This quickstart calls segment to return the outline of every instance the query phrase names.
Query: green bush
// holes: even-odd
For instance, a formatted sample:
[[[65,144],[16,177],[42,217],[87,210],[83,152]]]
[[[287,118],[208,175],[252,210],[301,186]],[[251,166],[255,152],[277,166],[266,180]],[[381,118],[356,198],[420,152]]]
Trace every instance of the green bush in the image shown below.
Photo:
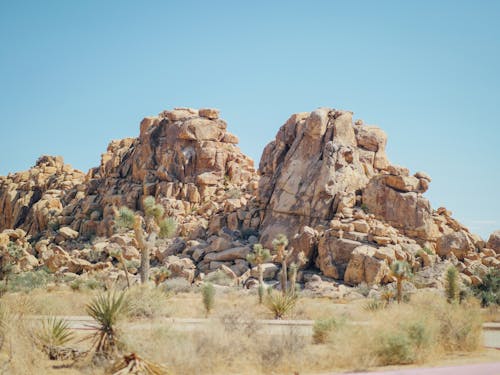
[[[210,313],[214,306],[215,302],[215,296],[216,292],[215,288],[213,284],[209,282],[205,282],[201,288],[202,300],[205,310],[207,317],[209,313]]]
[[[379,361],[379,365],[409,364],[413,362],[415,358],[410,339],[407,335],[402,332],[392,332],[383,334],[380,338],[375,352]]]
[[[8,286],[9,290],[14,292],[25,291],[29,291],[38,288],[42,288],[46,287],[48,283],[54,282],[54,275],[48,272],[44,269],[40,269],[35,271],[30,271],[12,275]]]
[[[167,306],[167,301],[168,295],[159,288],[152,288],[147,285],[142,284],[131,287],[128,291],[127,294],[128,307],[127,305],[127,316],[133,318],[154,318],[165,314]]]
[[[500,305],[500,270],[496,269],[490,269],[488,273],[482,277],[483,284],[477,286],[472,289],[475,296],[479,298],[482,307],[486,307],[492,305]]]
[[[445,291],[447,299],[449,303],[457,303],[459,295],[458,272],[454,266],[450,266],[446,271],[445,278]]]

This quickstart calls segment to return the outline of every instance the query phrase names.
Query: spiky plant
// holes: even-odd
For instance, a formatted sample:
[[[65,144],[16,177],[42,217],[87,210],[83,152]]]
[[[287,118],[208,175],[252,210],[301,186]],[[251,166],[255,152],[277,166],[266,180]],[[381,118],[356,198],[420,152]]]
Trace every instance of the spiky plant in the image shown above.
[[[259,284],[258,289],[258,294],[259,304],[262,304],[263,302],[264,297],[266,288],[265,287],[263,284]]]
[[[458,300],[460,290],[459,286],[458,277],[458,272],[456,268],[452,265],[447,268],[445,276],[445,291],[448,303],[456,303]]]
[[[44,351],[51,356],[51,354],[55,348],[64,346],[73,340],[75,336],[66,320],[55,317],[51,317],[42,321],[42,326],[35,334],[35,336],[43,351]]]
[[[274,319],[282,319],[286,315],[292,310],[293,310],[296,304],[298,299],[297,294],[286,291],[285,293],[281,293],[270,291],[266,297],[265,301],[265,305],[274,315]]]
[[[280,281],[282,293],[284,296],[287,292],[287,257],[288,253],[286,249],[289,242],[287,238],[284,234],[279,234],[272,242],[274,249],[276,253],[276,260],[281,263],[282,267],[280,275]]]
[[[402,284],[404,280],[408,280],[412,275],[411,268],[408,262],[404,261],[396,261],[391,264],[390,268],[392,276],[396,278],[397,286],[397,291],[396,295],[398,304],[401,303],[402,297]]]
[[[115,354],[119,340],[119,334],[117,330],[117,323],[122,316],[126,313],[127,307],[126,296],[125,292],[118,293],[116,292],[108,292],[106,293],[97,295],[90,303],[86,305],[86,311],[90,317],[94,319],[96,323],[90,326],[96,331],[90,337],[93,341],[92,347],[97,355],[102,355],[105,357],[109,357]]]
[[[205,310],[206,315],[207,317],[213,308],[215,303],[215,292],[216,294],[215,288],[213,284],[209,282],[205,282],[201,288],[202,300]]]
[[[270,260],[271,256],[269,249],[265,248],[260,244],[253,244],[253,251],[247,255],[247,261],[253,265],[257,266],[259,282],[259,285],[263,285],[263,271],[262,264]]]

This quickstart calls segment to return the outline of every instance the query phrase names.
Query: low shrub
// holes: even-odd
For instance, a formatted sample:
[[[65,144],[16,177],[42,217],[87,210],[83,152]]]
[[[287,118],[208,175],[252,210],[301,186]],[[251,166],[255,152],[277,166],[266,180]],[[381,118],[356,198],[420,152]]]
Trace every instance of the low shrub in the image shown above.
[[[161,289],[165,292],[177,294],[180,293],[186,293],[191,291],[192,287],[190,283],[184,278],[180,277],[175,277],[177,278],[168,279],[161,284],[160,289]]]
[[[337,321],[333,318],[328,318],[326,319],[322,319],[314,321],[313,330],[313,334],[312,338],[314,344],[324,344],[328,339],[331,333],[337,325]]]
[[[286,315],[290,313],[295,307],[298,298],[296,293],[292,293],[290,292],[284,293],[272,290],[268,294],[265,299],[264,304],[273,314],[275,319],[282,319]]]
[[[202,298],[202,302],[205,309],[206,315],[208,316],[215,304],[215,295],[216,293],[215,288],[212,283],[208,282],[205,282],[202,287],[201,290]]]
[[[38,288],[44,288],[50,283],[54,281],[54,275],[43,269],[38,270],[25,272],[11,275],[11,277],[8,285],[8,289],[13,292],[28,291]]]
[[[153,288],[148,285],[134,285],[127,292],[127,302],[128,304],[126,312],[128,317],[133,318],[155,318],[166,314],[168,306],[167,300],[168,296],[161,288]]]

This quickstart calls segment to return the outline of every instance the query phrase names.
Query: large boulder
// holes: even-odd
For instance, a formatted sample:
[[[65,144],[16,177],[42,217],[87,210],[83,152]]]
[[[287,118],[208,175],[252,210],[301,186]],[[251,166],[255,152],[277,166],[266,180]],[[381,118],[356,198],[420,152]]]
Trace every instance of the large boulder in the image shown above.
[[[351,285],[356,285],[364,282],[368,284],[379,284],[389,273],[389,268],[385,260],[382,260],[374,257],[376,250],[375,248],[368,246],[360,246],[353,250],[353,251],[344,276],[345,283]]]
[[[322,272],[325,276],[337,279],[343,279],[345,270],[351,258],[351,255],[354,250],[362,244],[357,241],[335,237],[332,231],[327,231],[323,237],[319,239],[318,250],[318,255],[316,259],[316,265]]]
[[[487,247],[495,251],[496,254],[500,254],[500,230],[499,230],[492,232],[487,243]]]
[[[475,250],[473,243],[467,234],[463,231],[459,231],[444,235],[438,239],[437,244],[436,250],[438,255],[442,257],[447,257],[451,255],[449,254],[454,254],[459,260],[463,260],[466,254]]]

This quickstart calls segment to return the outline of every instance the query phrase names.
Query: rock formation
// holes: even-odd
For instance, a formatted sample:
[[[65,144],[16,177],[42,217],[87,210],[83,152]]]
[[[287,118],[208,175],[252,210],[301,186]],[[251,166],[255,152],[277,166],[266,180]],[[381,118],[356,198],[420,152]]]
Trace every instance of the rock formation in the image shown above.
[[[302,267],[349,285],[387,283],[393,281],[388,268],[394,260],[407,260],[415,271],[429,268],[445,259],[456,264],[466,282],[478,283],[489,267],[500,267],[500,235],[495,231],[487,243],[456,221],[445,208],[433,210],[424,195],[432,179],[422,171],[411,175],[408,169],[389,163],[385,151],[387,136],[380,128],[353,121],[351,112],[326,108],[292,115],[279,130],[275,139],[265,147],[257,174],[251,160],[236,147],[237,137],[228,132],[217,110],[179,108],[142,120],[139,137],[112,141],[102,156],[100,165],[85,174],[66,165],[60,157],[42,156],[31,170],[0,177],[0,245],[4,252],[10,242],[23,249],[20,271],[44,265],[53,272],[87,273],[107,270],[109,278],[121,277],[115,253],[119,248],[128,261],[139,259],[136,241],[126,233],[117,233],[114,223],[116,209],[122,205],[141,212],[143,196],[153,196],[180,225],[175,239],[157,242],[152,255],[152,266],[166,266],[174,274],[193,280],[197,275],[218,269],[244,279],[254,274],[245,258],[252,245],[258,241],[269,247],[279,232],[288,235],[292,252],[305,252],[308,262]],[[264,265],[266,279],[277,277],[278,265],[270,263]],[[317,288],[324,283],[315,278],[304,281]]]

